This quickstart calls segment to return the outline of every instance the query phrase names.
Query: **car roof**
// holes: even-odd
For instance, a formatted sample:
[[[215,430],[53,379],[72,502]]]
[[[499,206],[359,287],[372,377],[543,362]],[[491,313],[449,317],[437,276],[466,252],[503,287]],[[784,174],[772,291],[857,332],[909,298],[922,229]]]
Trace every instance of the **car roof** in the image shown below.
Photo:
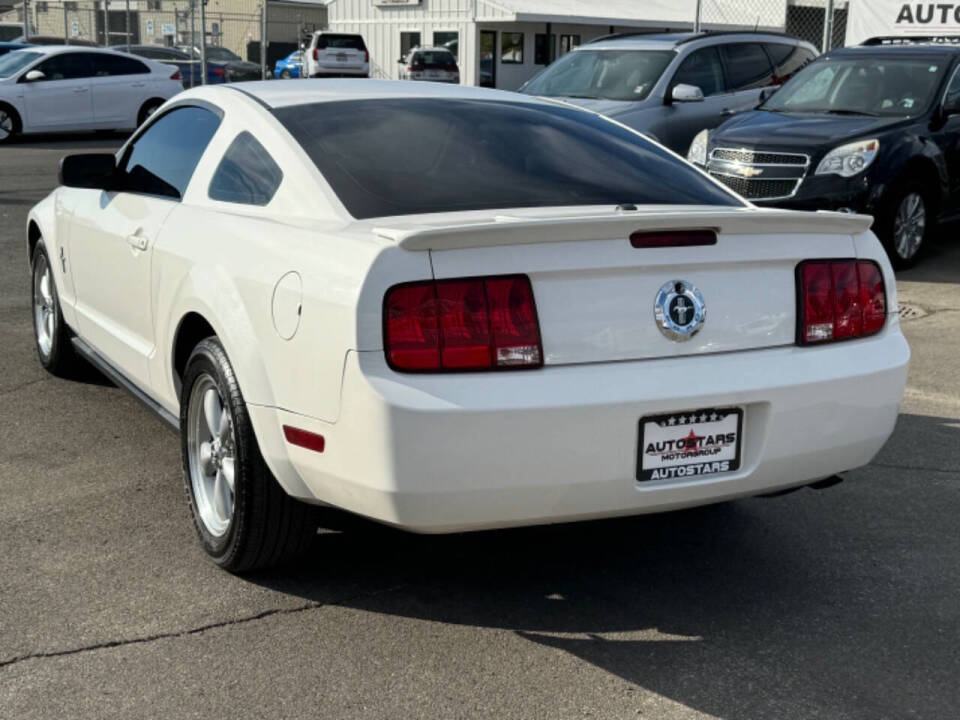
[[[419,46],[417,47],[411,48],[410,52],[428,51],[431,52],[440,52],[453,53],[449,48],[433,46]]]
[[[717,44],[754,41],[775,42],[786,42],[805,45],[809,44],[799,38],[781,33],[760,31],[733,31],[729,32],[703,33],[684,32],[670,33],[630,33],[609,35],[598,38],[580,46],[576,49],[670,49],[689,44]]]
[[[827,57],[846,56],[889,56],[893,55],[900,57],[912,55],[929,57],[934,56],[957,55],[960,51],[960,46],[941,44],[892,44],[888,45],[868,45],[839,48],[828,53]]]
[[[90,53],[126,54],[113,48],[94,47],[79,45],[28,45],[23,48],[28,49],[33,52],[49,55],[57,54],[68,51]]]
[[[444,83],[417,83],[394,80],[364,79],[312,79],[291,83],[281,83],[274,81],[254,81],[237,84],[209,85],[187,91],[180,97],[196,96],[216,102],[218,98],[226,98],[225,93],[232,94],[239,91],[270,109],[324,102],[377,99],[422,98],[491,100],[516,103],[554,105],[551,101],[507,91]]]

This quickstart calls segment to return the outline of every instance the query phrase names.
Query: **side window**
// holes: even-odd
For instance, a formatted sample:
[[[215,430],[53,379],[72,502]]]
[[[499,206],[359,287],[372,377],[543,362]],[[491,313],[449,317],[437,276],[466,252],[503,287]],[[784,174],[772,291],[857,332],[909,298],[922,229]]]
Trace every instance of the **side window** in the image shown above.
[[[960,65],[955,70],[946,91],[943,102],[944,106],[956,107],[960,102]]]
[[[149,68],[143,63],[131,57],[102,53],[91,54],[89,59],[93,62],[94,77],[108,77],[149,73]]]
[[[805,48],[779,43],[771,43],[764,46],[774,67],[774,73],[773,84],[778,85],[785,82],[808,63],[814,59],[814,54]]]
[[[768,86],[772,84],[773,72],[766,54],[760,44],[748,43],[735,43],[721,46],[720,50],[726,69],[728,83],[732,91],[740,91]]]
[[[63,53],[52,57],[40,64],[36,69],[44,73],[44,81],[68,80],[86,78],[92,76],[92,68],[88,59],[89,53]]]
[[[283,172],[261,144],[249,132],[244,131],[231,143],[213,176],[208,193],[211,199],[226,202],[263,206],[269,204],[283,180]]]
[[[681,64],[674,76],[673,85],[686,84],[699,87],[706,97],[724,92],[723,71],[718,52],[715,47],[706,47],[691,53]]]
[[[178,199],[182,197],[201,157],[220,124],[220,118],[214,113],[204,108],[188,106],[174,109],[155,120],[127,151],[121,165],[124,174],[123,189],[128,192],[164,196]]]

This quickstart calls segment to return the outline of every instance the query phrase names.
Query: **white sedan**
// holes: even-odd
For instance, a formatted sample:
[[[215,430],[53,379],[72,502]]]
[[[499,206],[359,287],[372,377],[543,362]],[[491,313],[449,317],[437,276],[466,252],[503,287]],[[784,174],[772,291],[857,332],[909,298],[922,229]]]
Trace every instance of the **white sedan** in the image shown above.
[[[447,532],[656,512],[832,482],[836,474],[868,464],[892,432],[905,384],[910,351],[898,324],[894,275],[866,216],[757,209],[664,149],[623,126],[582,110],[504,92],[437,84],[342,80],[197,88],[164,105],[116,154],[65,157],[59,187],[30,211],[26,235],[33,280],[33,313],[40,361],[53,373],[69,374],[79,352],[179,430],[190,506],[204,550],[233,572],[268,565],[302,549],[314,533],[309,504],[327,504],[418,532]]]
[[[132,130],[140,124],[164,102],[183,90],[177,67],[107,49],[72,46],[36,46],[14,51],[0,57],[0,143],[8,141],[20,134],[88,130]]]

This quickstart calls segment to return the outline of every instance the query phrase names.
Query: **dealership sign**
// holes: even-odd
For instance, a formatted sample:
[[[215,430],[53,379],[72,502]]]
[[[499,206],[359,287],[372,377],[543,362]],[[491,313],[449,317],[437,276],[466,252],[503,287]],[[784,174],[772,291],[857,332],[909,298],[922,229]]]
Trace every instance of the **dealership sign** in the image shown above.
[[[846,45],[856,45],[871,37],[888,36],[937,36],[960,35],[960,2],[953,3],[931,2],[904,2],[900,0],[849,0],[846,39]]]

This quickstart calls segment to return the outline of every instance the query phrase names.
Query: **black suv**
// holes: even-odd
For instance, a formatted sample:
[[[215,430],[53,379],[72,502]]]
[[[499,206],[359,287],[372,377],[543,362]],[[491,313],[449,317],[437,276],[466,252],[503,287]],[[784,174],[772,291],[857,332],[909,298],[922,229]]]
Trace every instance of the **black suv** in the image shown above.
[[[753,111],[739,114],[713,131],[700,133],[692,143],[687,157],[725,185],[757,204],[803,209],[849,210],[875,216],[874,229],[897,268],[915,263],[935,222],[959,214],[960,166],[960,46],[949,43],[907,41],[878,37],[861,46],[832,51],[810,64]]]

